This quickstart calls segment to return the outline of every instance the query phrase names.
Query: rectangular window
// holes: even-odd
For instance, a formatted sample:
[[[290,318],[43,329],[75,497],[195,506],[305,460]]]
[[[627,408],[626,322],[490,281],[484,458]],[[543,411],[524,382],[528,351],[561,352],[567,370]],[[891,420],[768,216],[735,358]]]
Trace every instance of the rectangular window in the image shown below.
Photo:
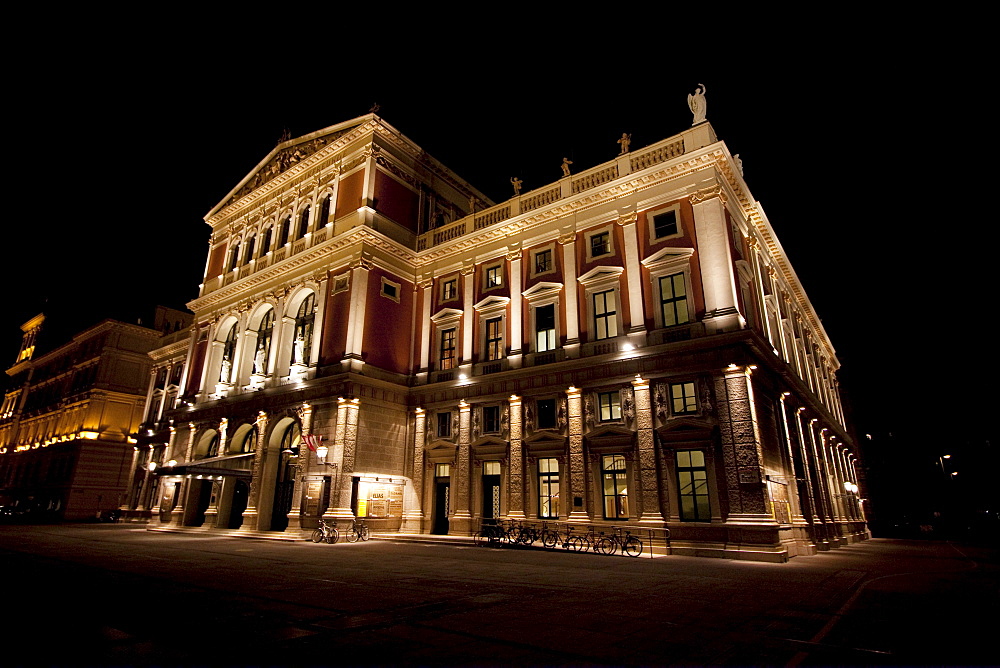
[[[658,239],[678,234],[677,215],[676,210],[671,210],[654,216],[653,218],[654,236]]]
[[[554,519],[559,517],[559,461],[555,458],[540,458],[538,462],[539,518],[546,519]]]
[[[446,477],[450,477],[450,465],[445,463],[440,463],[435,465],[435,477],[442,478]]]
[[[601,232],[590,237],[591,251],[591,257],[597,257],[610,253],[610,232]]]
[[[620,393],[616,391],[612,392],[602,393],[598,394],[599,402],[599,414],[601,422],[616,421],[621,419]]]
[[[486,289],[497,287],[502,285],[502,265],[496,265],[498,266],[491,267],[486,270]]]
[[[599,340],[616,337],[617,333],[616,303],[614,289],[593,294],[593,302],[595,325],[595,340]]]
[[[535,256],[535,274],[545,273],[552,270],[552,250],[544,250],[536,253]]]
[[[502,325],[503,322],[501,318],[487,319],[485,323],[486,329],[486,361],[500,360],[503,356]]]
[[[707,479],[707,469],[705,465],[704,452],[697,450],[680,450],[676,452],[677,462],[678,490],[680,501],[680,516],[683,521],[709,521],[711,517],[710,512]]]
[[[684,273],[670,275],[659,278],[661,299],[661,306],[663,321],[663,326],[667,327],[689,322]]]
[[[500,417],[501,413],[500,406],[485,406],[483,409],[483,425],[484,433],[490,434],[499,433],[500,431]]]
[[[621,455],[604,455],[602,460],[603,495],[604,499],[604,519],[622,519],[628,517],[628,496],[625,458]]]
[[[536,345],[535,352],[544,352],[554,350],[556,346],[555,339],[555,304],[549,304],[549,305],[537,307],[535,311]]]
[[[556,399],[542,399],[537,401],[537,425],[539,429],[553,429],[557,427],[556,410]]]
[[[501,474],[501,465],[499,461],[484,461],[483,464],[483,475],[495,475],[497,476]]]
[[[442,370],[451,369],[455,368],[456,336],[456,331],[453,327],[449,329],[442,330],[440,336],[440,344],[439,367]]]
[[[440,438],[449,438],[451,435],[451,412],[439,412],[437,415],[437,436]]]
[[[670,388],[673,414],[692,414],[697,412],[697,403],[695,393],[695,385],[692,381],[687,383],[671,384]]]
[[[442,301],[447,301],[453,299],[457,296],[457,279],[451,279],[443,282],[442,285]]]

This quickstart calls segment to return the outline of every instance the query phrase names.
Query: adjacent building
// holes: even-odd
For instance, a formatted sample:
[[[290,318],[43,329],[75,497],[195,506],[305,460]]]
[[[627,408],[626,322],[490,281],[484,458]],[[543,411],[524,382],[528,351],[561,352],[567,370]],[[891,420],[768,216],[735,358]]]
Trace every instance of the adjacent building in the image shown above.
[[[47,519],[82,520],[111,514],[118,508],[131,483],[134,433],[142,420],[150,360],[147,354],[160,334],[144,327],[108,319],[73,336],[71,340],[47,351],[39,346],[47,317],[41,313],[22,325],[23,340],[13,365],[6,372],[10,378],[0,411],[0,496],[7,512]]]
[[[538,188],[495,204],[378,116],[370,114],[278,145],[205,217],[211,231],[204,274],[189,336],[158,348],[141,446],[150,475],[134,491],[159,528],[197,526],[217,530],[300,532],[324,517],[341,520],[364,516],[375,531],[472,534],[484,519],[501,518],[601,527],[633,526],[669,534],[672,553],[783,561],[867,536],[858,493],[858,453],[839,396],[835,350],[759,204],[752,198],[735,159],[707,121],[641,150],[622,142],[620,155],[604,163]]]

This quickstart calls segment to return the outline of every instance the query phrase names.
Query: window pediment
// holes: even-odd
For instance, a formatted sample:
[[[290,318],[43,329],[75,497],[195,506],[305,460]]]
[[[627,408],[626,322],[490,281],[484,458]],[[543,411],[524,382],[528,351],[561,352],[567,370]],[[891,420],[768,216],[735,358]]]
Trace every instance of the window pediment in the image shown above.
[[[563,283],[545,282],[540,282],[530,288],[522,293],[523,297],[530,302],[555,297],[561,293],[563,287]]]
[[[604,425],[591,430],[586,437],[589,443],[596,447],[604,446],[625,447],[630,446],[634,440],[634,432],[620,425]]]
[[[474,305],[474,309],[479,312],[485,312],[505,310],[510,301],[510,297],[489,296]]]
[[[640,262],[651,271],[668,268],[674,265],[681,265],[689,262],[694,252],[694,248],[665,248],[650,256]]]
[[[672,447],[689,445],[695,443],[702,445],[711,439],[714,428],[713,424],[705,420],[689,417],[671,419],[665,426],[656,429],[664,444]]]
[[[624,268],[619,266],[598,266],[578,278],[578,280],[583,286],[588,286],[605,282],[616,281],[624,271]]]
[[[463,314],[462,310],[450,308],[445,308],[440,310],[429,319],[436,323],[441,323],[450,321],[460,319]]]

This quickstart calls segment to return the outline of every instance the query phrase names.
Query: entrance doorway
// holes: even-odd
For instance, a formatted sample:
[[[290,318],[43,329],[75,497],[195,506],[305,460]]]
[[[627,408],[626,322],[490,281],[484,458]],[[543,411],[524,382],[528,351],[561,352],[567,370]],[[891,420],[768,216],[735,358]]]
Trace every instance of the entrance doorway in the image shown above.
[[[436,464],[435,469],[433,515],[433,524],[431,534],[448,534],[449,528],[449,522],[448,518],[450,502],[450,464]]]
[[[206,512],[212,500],[214,485],[212,480],[201,480],[198,500],[194,515],[192,516],[191,526],[202,526],[206,518]]]
[[[233,529],[239,529],[243,522],[243,514],[247,508],[249,495],[249,485],[245,482],[241,480],[237,480],[233,491],[232,504],[228,524],[228,528]]]
[[[500,461],[488,461],[483,463],[482,484],[482,519],[495,519],[499,517],[501,513],[500,508],[500,488],[501,484],[500,467]]]

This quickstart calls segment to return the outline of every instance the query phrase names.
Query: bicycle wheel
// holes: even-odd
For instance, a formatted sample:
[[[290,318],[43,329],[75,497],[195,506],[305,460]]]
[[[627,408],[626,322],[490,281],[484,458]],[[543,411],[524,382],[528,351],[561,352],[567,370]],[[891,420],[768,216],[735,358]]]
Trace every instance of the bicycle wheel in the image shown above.
[[[542,544],[544,548],[549,549],[554,549],[560,542],[560,538],[557,532],[552,531],[548,531],[543,535],[542,540]]]
[[[360,529],[360,537],[362,541],[367,541],[370,537],[370,533],[369,529],[367,525],[362,525]]]
[[[611,538],[606,537],[599,539],[595,547],[595,551],[601,554],[610,555],[615,553],[617,546],[615,542]]]
[[[573,536],[568,540],[569,549],[576,552],[586,552],[589,546],[587,541],[584,537],[578,536]]]
[[[348,542],[351,543],[357,542],[359,538],[359,534],[357,529],[352,527],[351,529],[348,529],[345,536]]]
[[[623,543],[622,548],[623,553],[632,557],[638,557],[641,552],[642,552],[643,548],[642,542],[638,539],[632,536],[628,536]]]
[[[482,547],[486,546],[488,543],[488,537],[480,531],[475,533],[473,537],[474,538],[474,542],[477,546]]]
[[[338,529],[332,528],[326,538],[326,542],[329,544],[334,544],[338,542],[340,535]]]
[[[312,542],[317,543],[323,542],[324,538],[323,533],[321,529],[317,528],[312,532],[311,537]]]

